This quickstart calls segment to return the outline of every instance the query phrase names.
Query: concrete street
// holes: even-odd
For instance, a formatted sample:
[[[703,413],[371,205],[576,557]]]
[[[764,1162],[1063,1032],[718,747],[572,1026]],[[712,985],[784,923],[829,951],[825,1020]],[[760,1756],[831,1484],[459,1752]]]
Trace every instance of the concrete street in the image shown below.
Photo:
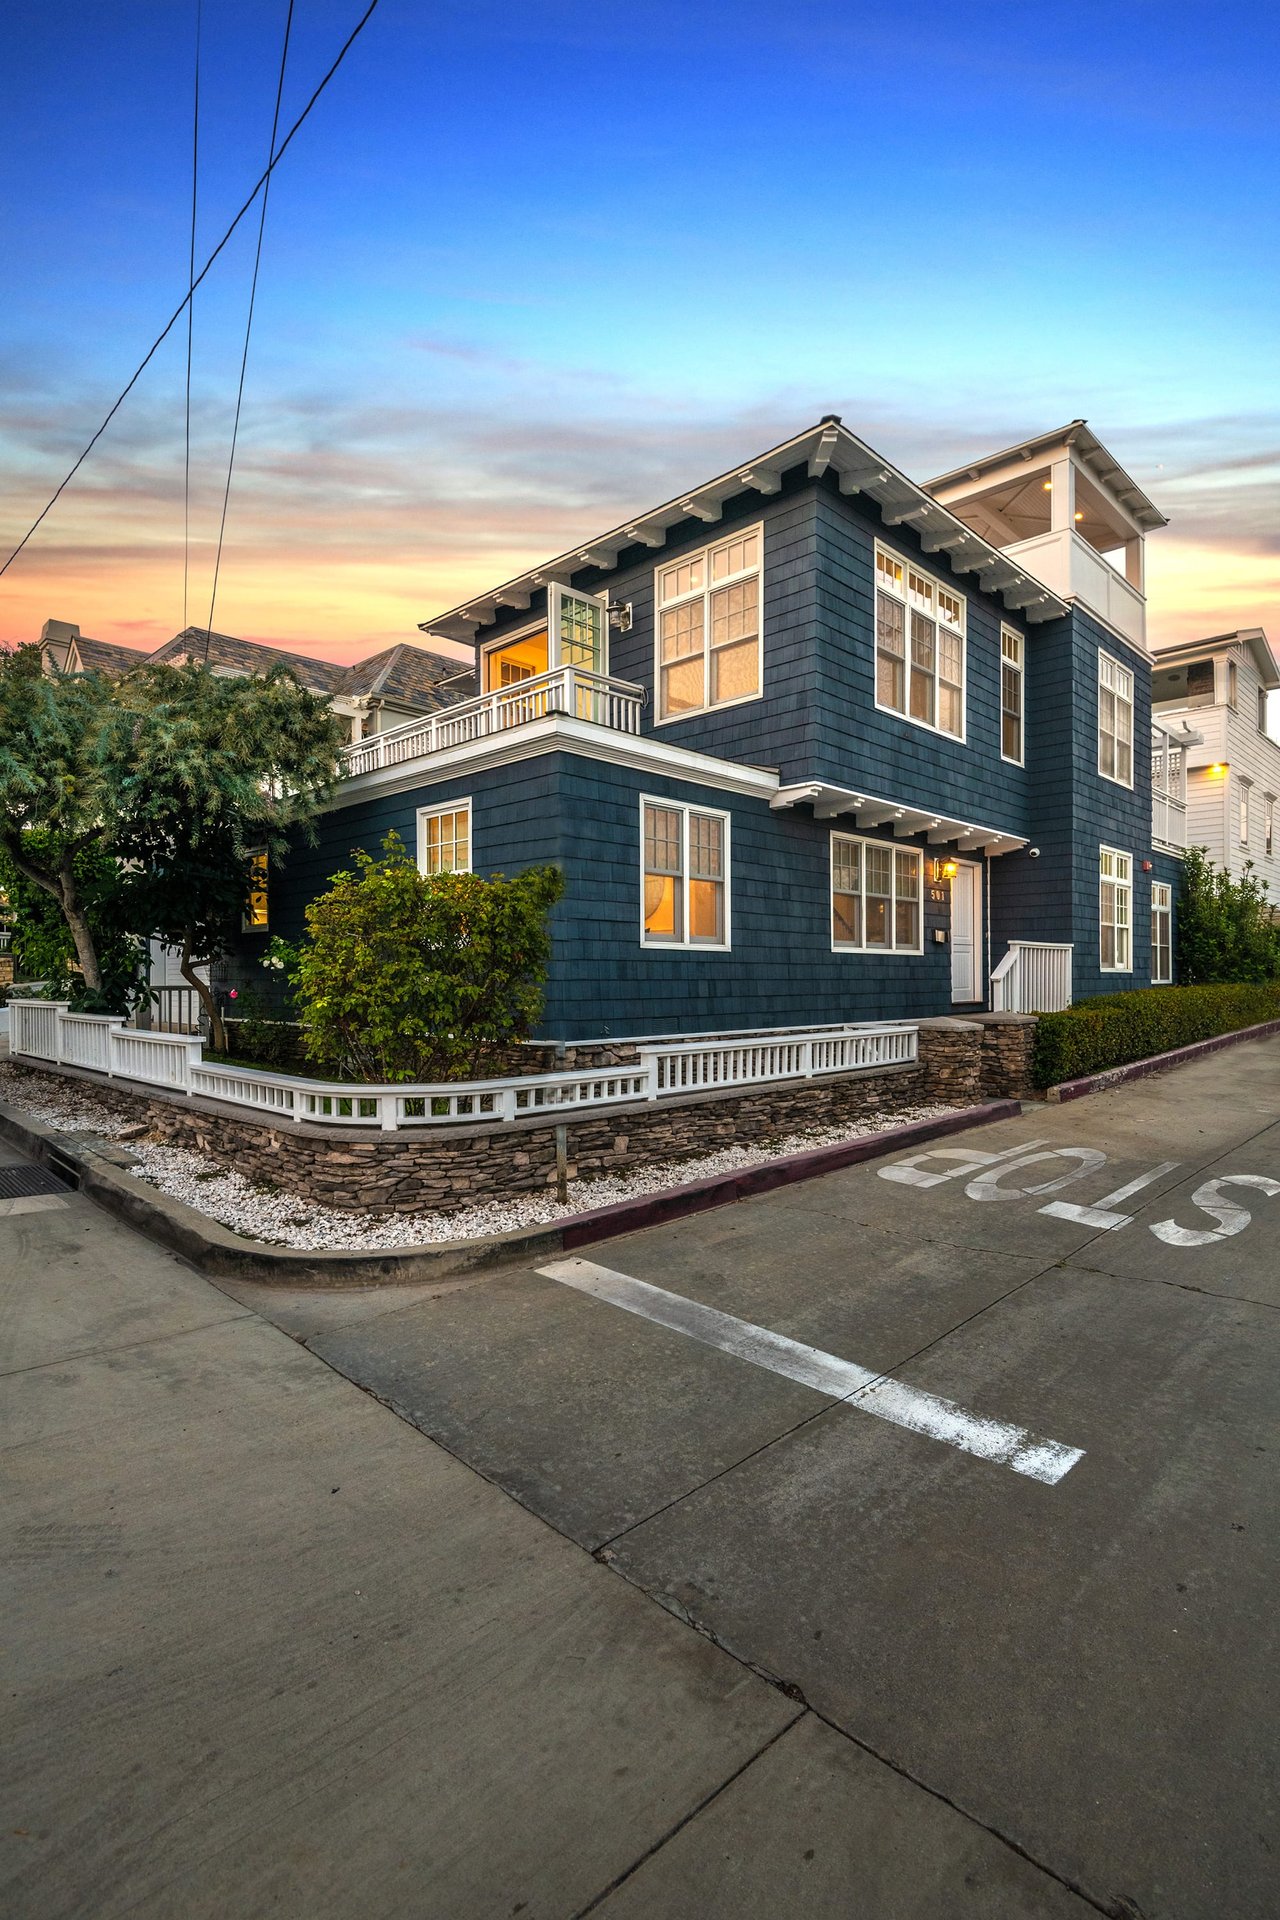
[[[588,1250],[589,1261],[339,1297],[216,1288],[77,1197],[0,1217],[9,1712],[4,1754],[4,1912],[24,1920],[67,1915],[604,1916],[606,1920],[1116,1916],[1120,1920],[1272,1920],[1280,1906],[1275,1707],[1280,1319],[1280,1042],[1270,1040],[1064,1108],[1030,1108],[1020,1119]]]

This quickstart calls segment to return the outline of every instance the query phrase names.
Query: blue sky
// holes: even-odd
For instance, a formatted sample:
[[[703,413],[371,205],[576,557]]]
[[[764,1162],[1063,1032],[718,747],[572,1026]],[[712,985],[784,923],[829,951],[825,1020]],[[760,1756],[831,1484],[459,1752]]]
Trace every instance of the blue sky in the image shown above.
[[[1154,632],[1187,634],[1261,622],[1280,640],[1280,147],[1275,136],[1280,14],[1253,6],[862,6],[422,6],[384,0],[274,181],[216,624],[347,658],[413,632],[414,621],[773,442],[830,408],[918,477],[1082,414],[1172,517],[1148,549]],[[98,10],[53,1],[8,24],[0,107],[8,275],[0,331],[0,525],[18,537],[181,293],[188,239],[194,0],[117,0]],[[182,624],[182,331],[178,330],[29,551],[0,582],[0,637],[25,638],[53,613],[104,637],[154,644]],[[205,0],[200,234],[207,248],[262,167],[286,0]],[[192,620],[204,620],[254,238],[248,222],[197,297]],[[362,9],[356,0],[297,0],[283,115],[290,122]]]

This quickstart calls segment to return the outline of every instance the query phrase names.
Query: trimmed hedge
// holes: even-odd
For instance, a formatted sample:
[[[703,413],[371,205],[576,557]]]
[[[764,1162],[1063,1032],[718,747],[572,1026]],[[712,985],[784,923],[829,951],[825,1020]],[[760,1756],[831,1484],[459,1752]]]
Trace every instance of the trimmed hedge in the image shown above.
[[[1045,1087],[1154,1056],[1201,1040],[1280,1018],[1280,982],[1268,985],[1234,984],[1160,987],[1087,999],[1064,1011],[1039,1015],[1035,1039],[1034,1076],[1036,1086]]]

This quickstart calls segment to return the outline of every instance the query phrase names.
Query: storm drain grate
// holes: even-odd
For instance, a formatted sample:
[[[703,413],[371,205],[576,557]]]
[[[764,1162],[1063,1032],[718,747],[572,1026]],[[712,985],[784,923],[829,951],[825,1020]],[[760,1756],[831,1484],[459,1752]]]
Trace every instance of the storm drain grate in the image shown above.
[[[69,1191],[67,1182],[48,1170],[38,1166],[0,1166],[0,1200],[22,1198],[50,1194],[64,1194]]]

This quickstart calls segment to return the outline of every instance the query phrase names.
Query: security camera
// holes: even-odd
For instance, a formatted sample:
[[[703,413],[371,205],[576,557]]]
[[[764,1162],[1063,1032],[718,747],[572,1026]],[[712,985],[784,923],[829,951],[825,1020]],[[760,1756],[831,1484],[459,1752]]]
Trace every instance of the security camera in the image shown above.
[[[1038,859],[1040,856],[1040,849],[1037,847],[1030,847],[1028,850],[1028,857],[1032,859]]]

